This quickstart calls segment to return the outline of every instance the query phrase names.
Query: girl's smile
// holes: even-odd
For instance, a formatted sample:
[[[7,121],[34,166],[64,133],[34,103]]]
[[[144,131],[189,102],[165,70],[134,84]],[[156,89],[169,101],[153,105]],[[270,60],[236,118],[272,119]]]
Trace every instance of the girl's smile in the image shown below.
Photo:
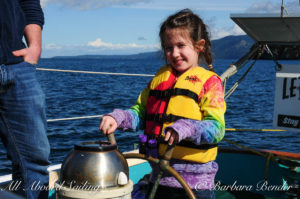
[[[185,29],[177,28],[173,28],[175,29],[170,29],[166,31],[165,36],[165,49],[164,49],[166,57],[171,66],[177,71],[181,74],[191,68],[194,67],[198,66],[198,59],[199,55],[198,51],[194,46],[187,30]]]

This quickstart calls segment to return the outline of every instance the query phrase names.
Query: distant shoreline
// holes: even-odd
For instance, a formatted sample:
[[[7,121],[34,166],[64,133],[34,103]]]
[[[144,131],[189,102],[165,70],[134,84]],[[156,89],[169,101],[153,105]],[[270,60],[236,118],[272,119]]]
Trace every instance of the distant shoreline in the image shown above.
[[[229,36],[216,40],[212,40],[212,53],[214,59],[238,59],[245,55],[250,49],[253,46],[254,42],[248,35],[242,35],[238,36]],[[145,52],[133,54],[117,55],[85,55],[63,56],[56,56],[48,58],[41,58],[44,59],[98,59],[107,60],[111,59],[130,60],[155,59],[163,59],[163,51],[155,51],[153,52]],[[291,46],[275,46],[269,45],[269,47],[277,59],[283,59],[281,60],[290,59],[294,59],[292,60],[300,59],[300,51],[297,47]],[[273,59],[270,55],[264,52],[260,59]]]

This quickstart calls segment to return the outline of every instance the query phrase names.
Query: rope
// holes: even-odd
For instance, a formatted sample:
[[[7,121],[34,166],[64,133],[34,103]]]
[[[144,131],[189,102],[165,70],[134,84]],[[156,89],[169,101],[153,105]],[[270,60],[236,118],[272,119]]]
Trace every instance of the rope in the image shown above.
[[[267,156],[265,154],[253,149],[247,147],[236,142],[223,138],[223,140],[233,145],[235,145],[246,150],[258,155],[265,157]]]
[[[100,118],[104,115],[96,115],[92,116],[88,116],[76,117],[64,118],[52,119],[48,119],[47,122],[51,122],[62,121],[72,120],[83,119],[96,118]]]
[[[268,179],[270,165],[270,161],[272,161],[278,164],[284,165],[291,169],[295,170],[296,169],[299,167],[299,162],[295,161],[296,160],[290,157],[286,157],[281,155],[274,154],[271,152],[266,152],[262,153],[256,150],[252,149],[233,141],[223,138],[223,140],[229,143],[237,146],[253,153],[263,157],[266,159],[266,163],[264,179],[266,182]],[[285,161],[287,162],[284,162]]]
[[[93,74],[111,75],[115,75],[130,76],[138,76],[151,77],[155,75],[149,74],[138,74],[122,73],[118,73],[104,72],[100,72],[86,71],[70,70],[53,69],[45,68],[36,68],[36,70],[45,71],[61,72],[76,73]]]
[[[250,131],[255,132],[278,132],[285,131],[287,130],[275,129],[243,129],[229,128],[224,129],[227,131],[234,131],[239,132],[243,131],[248,132]],[[90,116],[82,116],[76,117],[64,118],[52,119],[48,119],[47,122],[51,122],[64,121],[73,120],[82,119],[99,118],[103,117],[103,115],[94,115]]]
[[[281,158],[281,160],[294,161],[292,160],[294,159],[290,158],[284,156],[273,154],[270,152],[265,152],[263,153],[245,146],[233,141],[223,138],[222,140],[223,140],[229,143],[237,146],[253,153],[264,157],[273,161],[279,164],[278,159],[280,160]]]
[[[271,131],[277,132],[281,131],[285,131],[287,130],[275,129],[241,129],[229,128],[224,129],[227,131],[245,131],[260,132],[273,132]]]
[[[266,158],[266,163],[265,174],[265,178],[264,176],[265,181],[268,181],[268,177],[270,164],[270,161],[272,157],[272,155],[273,154],[269,153]]]

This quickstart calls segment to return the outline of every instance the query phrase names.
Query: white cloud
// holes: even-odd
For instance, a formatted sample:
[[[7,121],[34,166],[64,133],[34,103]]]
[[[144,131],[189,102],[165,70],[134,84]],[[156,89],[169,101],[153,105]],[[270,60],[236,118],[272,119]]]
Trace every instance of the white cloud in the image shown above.
[[[61,46],[59,46],[53,43],[51,43],[46,45],[45,44],[45,48],[44,46],[43,49],[52,50],[57,50],[61,49]]]
[[[279,11],[280,13],[280,4],[278,3],[275,4],[269,1],[263,1],[265,2],[261,2],[252,4],[252,6],[247,9],[246,10],[247,13],[275,13]]]
[[[125,6],[134,4],[142,2],[147,2],[150,0],[41,0],[41,3],[42,7],[46,7],[46,5],[51,4],[58,4],[68,8],[80,10],[87,10],[96,9],[100,8],[113,6],[118,5]]]
[[[104,42],[99,38],[95,39],[97,40],[92,41],[87,44],[83,45],[59,45],[52,43],[43,45],[43,49],[42,56],[43,58],[57,56],[64,56],[87,55],[87,54],[94,55],[109,55],[134,54],[143,52],[147,52],[156,51],[160,49],[160,45],[158,44],[146,45],[141,45],[133,43],[123,44],[116,44],[105,42]]]
[[[246,34],[239,26],[235,24],[231,31],[231,34],[234,35],[242,35]]]
[[[113,47],[113,44],[111,43],[107,43],[103,42],[100,38],[98,38],[94,41],[92,41],[88,43],[88,46],[97,47],[109,47],[109,48]]]
[[[146,41],[147,39],[146,38],[141,36],[142,37],[138,37],[138,40],[141,41]]]
[[[288,13],[300,13],[300,1],[298,1],[294,0],[296,1],[288,2],[287,3],[286,2],[285,7]]]
[[[228,28],[226,27],[218,27],[214,22],[218,19],[215,17],[213,17],[207,20],[207,22],[211,31],[212,39],[218,39],[231,35],[244,35],[246,34],[239,26],[235,24],[235,25]],[[245,10],[246,13],[280,13],[281,11],[281,0],[280,2],[268,1],[262,1],[257,3],[253,3],[250,7]],[[287,15],[291,13],[300,13],[300,8],[299,1],[292,1],[286,0],[284,3],[284,7],[287,12],[286,14],[286,12],[283,14]]]
[[[281,11],[281,1],[274,2],[270,1],[265,1],[261,2],[252,4],[252,6],[247,9],[246,10],[247,13],[280,13]],[[292,1],[284,1],[284,7],[288,14],[289,13],[300,13],[300,10],[299,1],[294,0]],[[284,14],[286,14],[285,12]]]
[[[46,4],[51,0],[40,0],[40,5],[41,3],[42,8],[46,7]]]
[[[106,7],[131,8],[139,9],[156,10],[160,10],[173,11],[180,10],[187,7],[191,8],[195,11],[199,10],[204,11],[202,10],[209,11],[229,11],[227,10],[236,11],[243,11],[244,7],[240,3],[224,1],[218,0],[220,1],[204,1],[199,3],[199,0],[191,0],[187,1],[177,0],[170,0],[166,1],[156,0],[84,0],[40,0],[43,7],[49,4],[55,4],[63,6],[68,8],[80,10],[88,10],[101,8]]]
[[[117,49],[127,49],[125,48],[131,49],[133,48],[138,49],[136,48],[145,49],[158,49],[159,47],[159,45],[140,45],[135,43],[121,44],[115,44],[103,42],[101,38],[98,38],[94,41],[88,42],[88,46],[96,48],[104,48],[112,50]]]
[[[215,28],[211,30],[212,40],[217,39],[218,39],[231,35],[244,35],[246,34],[239,26],[235,24],[234,26],[227,28]]]
[[[132,4],[127,7],[138,9],[156,10],[169,11],[176,11],[180,10],[184,8],[190,8],[194,11],[229,11],[227,10],[236,11],[241,11],[243,10],[243,6],[239,3],[227,1],[217,0],[204,1],[194,0],[183,1],[181,0],[150,0],[145,3],[133,4]],[[121,5],[120,5],[117,7],[125,7]]]
[[[215,24],[216,17],[213,17],[208,20],[209,26],[210,28],[211,26],[211,31],[212,39],[218,39],[231,35],[244,35],[246,34],[238,25],[234,24],[235,25],[228,28],[224,27],[217,27]],[[263,1],[261,2],[252,4],[249,8],[244,11],[247,13],[280,13],[281,9],[281,1],[280,3],[276,2],[276,3],[269,1]],[[285,2],[284,6],[287,13],[300,13],[300,10],[299,1],[291,1],[289,2]]]
[[[222,26],[216,25],[217,17],[213,16],[214,17],[209,18],[204,21],[205,23],[206,25],[207,23],[208,32],[210,32],[211,38],[211,40],[219,39],[230,35],[244,35],[246,34],[238,25],[234,24],[230,26],[220,27]]]

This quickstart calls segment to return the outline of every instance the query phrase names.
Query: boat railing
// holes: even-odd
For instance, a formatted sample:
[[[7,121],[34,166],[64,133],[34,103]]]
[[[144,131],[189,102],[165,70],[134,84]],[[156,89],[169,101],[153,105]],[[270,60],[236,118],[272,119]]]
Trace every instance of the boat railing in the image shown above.
[[[88,71],[72,70],[52,69],[50,68],[36,68],[37,70],[42,71],[60,72],[71,73],[79,73],[88,74],[107,75],[112,75],[133,76],[152,77],[155,75],[151,74],[141,74],[127,73],[123,73],[103,72]],[[88,116],[80,116],[64,118],[59,118],[47,119],[47,122],[55,122],[72,120],[89,119],[100,118],[98,119],[102,118],[103,115],[90,115]],[[224,130],[232,132],[250,132],[248,131],[257,132],[268,132],[273,131],[275,132],[284,131],[286,130],[276,129],[254,129],[236,128],[227,128]]]

